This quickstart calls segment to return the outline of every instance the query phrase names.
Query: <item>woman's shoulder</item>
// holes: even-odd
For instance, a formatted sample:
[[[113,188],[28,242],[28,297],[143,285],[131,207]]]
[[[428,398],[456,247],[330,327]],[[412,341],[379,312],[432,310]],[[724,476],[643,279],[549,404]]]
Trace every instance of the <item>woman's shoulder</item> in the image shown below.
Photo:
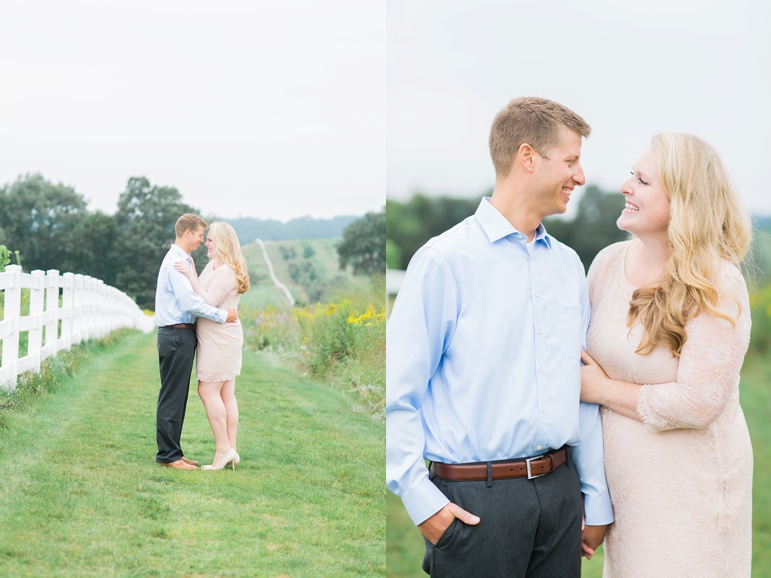
[[[733,263],[722,259],[720,266],[719,273],[719,291],[724,294],[727,294],[736,298],[743,298],[748,292],[745,280],[739,267]]]
[[[612,244],[602,249],[594,258],[590,266],[590,273],[597,274],[601,271],[605,271],[611,264],[616,264],[623,261],[625,255],[631,241],[627,240]]]
[[[235,277],[235,273],[232,268],[228,264],[222,263],[214,269],[214,274],[229,277]]]

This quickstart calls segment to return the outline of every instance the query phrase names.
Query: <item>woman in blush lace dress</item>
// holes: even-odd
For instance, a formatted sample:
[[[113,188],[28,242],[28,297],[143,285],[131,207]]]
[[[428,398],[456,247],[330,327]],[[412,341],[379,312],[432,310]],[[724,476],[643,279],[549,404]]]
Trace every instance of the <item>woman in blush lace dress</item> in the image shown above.
[[[222,324],[199,318],[196,325],[198,344],[196,355],[196,374],[198,381],[198,392],[204,404],[207,416],[215,438],[215,456],[212,464],[201,468],[217,470],[240,462],[240,457],[236,450],[236,440],[238,425],[238,407],[234,393],[236,376],[240,374],[242,358],[243,332],[240,322]],[[226,223],[212,223],[205,244],[210,261],[198,277],[185,263],[179,262],[174,267],[190,278],[193,288],[208,304],[225,309],[237,308],[240,295],[249,289],[249,277],[238,239],[232,226]]]
[[[593,262],[588,276],[592,317],[582,371],[582,401],[601,404],[607,478],[616,520],[606,535],[604,577],[750,577],[751,558],[751,505],[753,458],[749,434],[739,400],[739,374],[749,342],[750,324],[748,292],[739,268],[750,241],[751,225],[728,181],[725,169],[713,148],[697,137],[680,134],[659,134],[635,165],[632,176],[620,189],[628,201],[616,225],[634,235],[632,240],[606,247]]]

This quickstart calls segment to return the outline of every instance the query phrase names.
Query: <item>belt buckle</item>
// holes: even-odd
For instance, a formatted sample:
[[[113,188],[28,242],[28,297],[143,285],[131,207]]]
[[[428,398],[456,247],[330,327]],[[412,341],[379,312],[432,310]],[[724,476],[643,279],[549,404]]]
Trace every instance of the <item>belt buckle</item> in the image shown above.
[[[528,458],[525,459],[526,463],[527,471],[527,479],[531,480],[542,476],[546,473],[533,475],[532,470],[531,461],[543,458],[545,454],[540,455]]]

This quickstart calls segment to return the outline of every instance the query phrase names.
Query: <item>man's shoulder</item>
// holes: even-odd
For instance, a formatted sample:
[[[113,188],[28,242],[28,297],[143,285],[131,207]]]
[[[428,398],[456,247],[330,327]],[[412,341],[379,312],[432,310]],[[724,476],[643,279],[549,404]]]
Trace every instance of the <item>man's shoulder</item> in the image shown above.
[[[449,257],[456,253],[460,249],[466,249],[470,244],[484,239],[484,233],[475,216],[471,215],[462,221],[441,234],[429,239],[420,249],[432,249]]]
[[[573,248],[550,235],[551,245],[551,250],[559,257],[567,260],[581,262],[580,258],[576,251]]]

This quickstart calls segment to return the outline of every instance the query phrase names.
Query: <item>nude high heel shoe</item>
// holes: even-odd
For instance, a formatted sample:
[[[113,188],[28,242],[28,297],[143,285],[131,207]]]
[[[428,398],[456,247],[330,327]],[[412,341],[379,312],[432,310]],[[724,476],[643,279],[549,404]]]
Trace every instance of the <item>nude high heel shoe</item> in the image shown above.
[[[236,451],[232,449],[230,449],[221,463],[217,463],[216,454],[214,462],[210,465],[206,465],[202,466],[201,470],[223,470],[226,466],[231,465],[234,471],[236,463],[236,458],[238,458],[238,455]]]

